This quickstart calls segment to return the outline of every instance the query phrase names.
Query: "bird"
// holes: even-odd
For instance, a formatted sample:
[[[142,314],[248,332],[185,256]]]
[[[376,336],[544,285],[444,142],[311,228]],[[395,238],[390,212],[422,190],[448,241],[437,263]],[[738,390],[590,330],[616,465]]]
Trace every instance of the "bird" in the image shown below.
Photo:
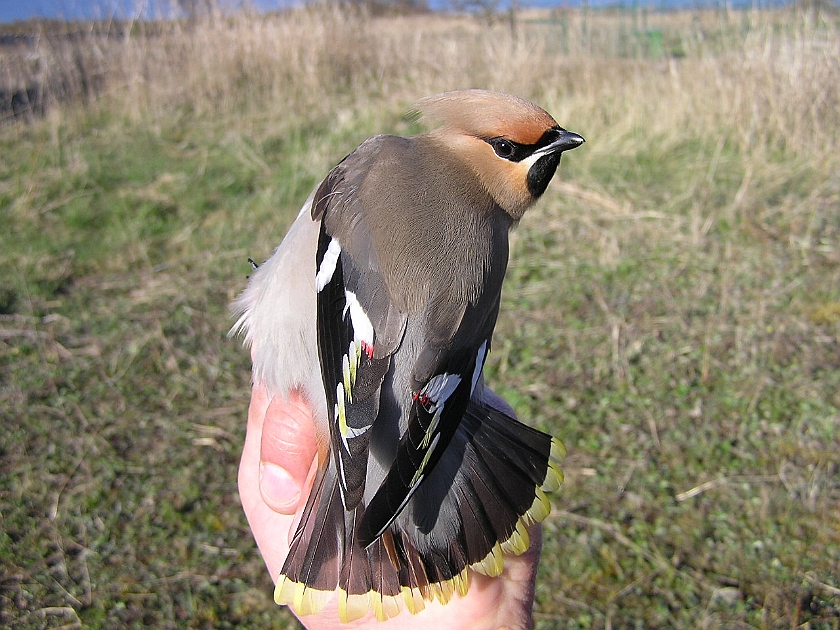
[[[561,127],[544,109],[517,96],[469,88],[420,99],[413,111],[431,129],[410,137],[382,134],[367,139],[335,166],[314,190],[273,255],[254,270],[244,291],[231,305],[236,322],[231,330],[252,347],[252,378],[277,396],[300,390],[312,406],[320,445],[315,479],[275,589],[275,602],[290,606],[299,616],[317,613],[332,601],[344,623],[373,612],[378,620],[390,619],[405,609],[415,614],[435,599],[444,604],[468,591],[471,571],[497,577],[503,569],[505,554],[521,554],[529,548],[528,526],[545,518],[551,509],[546,493],[556,491],[562,482],[563,442],[516,420],[512,409],[484,383],[483,369],[490,349],[509,255],[509,232],[544,192],[557,169],[562,153],[582,145],[584,138]]]

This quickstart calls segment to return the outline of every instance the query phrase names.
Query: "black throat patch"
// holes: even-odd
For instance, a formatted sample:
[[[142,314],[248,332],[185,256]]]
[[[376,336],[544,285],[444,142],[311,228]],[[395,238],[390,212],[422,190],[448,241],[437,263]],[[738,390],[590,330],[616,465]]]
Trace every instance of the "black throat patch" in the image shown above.
[[[534,198],[539,198],[545,191],[550,181],[554,175],[561,159],[561,152],[547,154],[537,160],[530,168],[527,175],[527,186],[529,191]]]

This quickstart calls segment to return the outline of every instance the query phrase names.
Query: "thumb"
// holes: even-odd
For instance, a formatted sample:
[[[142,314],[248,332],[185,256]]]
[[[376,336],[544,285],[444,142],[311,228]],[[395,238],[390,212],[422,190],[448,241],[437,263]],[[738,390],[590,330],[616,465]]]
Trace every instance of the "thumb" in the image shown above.
[[[267,408],[262,431],[260,449],[260,491],[264,501],[274,510],[283,514],[293,514],[301,501],[303,487],[317,453],[317,445],[314,422],[310,406],[300,392],[292,391],[286,399],[281,395],[274,396]]]

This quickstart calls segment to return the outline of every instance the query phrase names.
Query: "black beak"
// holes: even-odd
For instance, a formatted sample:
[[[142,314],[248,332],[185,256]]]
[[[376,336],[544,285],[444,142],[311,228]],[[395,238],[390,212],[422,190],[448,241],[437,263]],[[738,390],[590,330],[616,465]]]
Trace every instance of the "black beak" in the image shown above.
[[[581,145],[585,140],[582,136],[558,127],[557,131],[559,135],[549,144],[538,151],[545,154],[559,154],[565,151],[573,149]]]

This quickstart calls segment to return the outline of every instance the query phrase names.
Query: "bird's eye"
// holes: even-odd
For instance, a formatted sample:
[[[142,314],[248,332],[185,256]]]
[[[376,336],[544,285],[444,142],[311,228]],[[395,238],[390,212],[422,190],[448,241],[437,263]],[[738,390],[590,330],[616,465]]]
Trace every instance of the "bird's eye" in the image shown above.
[[[503,138],[495,138],[489,141],[497,156],[504,159],[509,159],[514,155],[515,149],[514,143]]]

